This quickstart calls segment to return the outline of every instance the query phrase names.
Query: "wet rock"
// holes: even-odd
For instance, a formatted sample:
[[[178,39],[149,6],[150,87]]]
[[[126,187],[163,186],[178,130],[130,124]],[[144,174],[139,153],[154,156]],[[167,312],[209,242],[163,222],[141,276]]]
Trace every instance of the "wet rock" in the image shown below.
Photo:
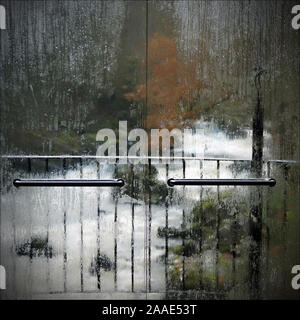
[[[50,246],[47,238],[33,237],[31,240],[24,243],[16,247],[16,251],[17,255],[22,256],[29,256],[30,258],[44,256],[50,258],[54,257],[53,256],[53,250],[52,246]]]
[[[99,273],[100,273],[101,268],[104,271],[111,271],[113,268],[113,264],[109,257],[103,254],[103,255],[100,254],[92,260],[89,270],[89,271],[91,275],[95,275]]]

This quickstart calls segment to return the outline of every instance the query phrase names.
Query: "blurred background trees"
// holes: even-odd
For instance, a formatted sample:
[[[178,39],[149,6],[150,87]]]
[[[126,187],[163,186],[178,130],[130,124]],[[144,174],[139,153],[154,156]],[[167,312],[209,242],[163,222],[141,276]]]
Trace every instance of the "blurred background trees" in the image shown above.
[[[293,129],[299,125],[298,107],[299,95],[299,65],[296,53],[299,45],[296,33],[290,26],[291,8],[293,1],[255,2],[233,1],[225,3],[221,1],[112,1],[1,1],[9,13],[7,19],[8,30],[1,32],[1,139],[4,153],[23,152],[40,153],[95,153],[95,133],[103,127],[117,128],[118,120],[128,120],[130,127],[193,127],[195,119],[213,119],[221,129],[233,136],[245,128],[250,129],[255,95],[253,80],[256,68],[262,68],[267,71],[262,86],[262,96],[265,107],[265,135],[271,135],[268,145],[273,156],[282,158],[288,153],[295,158],[298,145],[298,131]]]

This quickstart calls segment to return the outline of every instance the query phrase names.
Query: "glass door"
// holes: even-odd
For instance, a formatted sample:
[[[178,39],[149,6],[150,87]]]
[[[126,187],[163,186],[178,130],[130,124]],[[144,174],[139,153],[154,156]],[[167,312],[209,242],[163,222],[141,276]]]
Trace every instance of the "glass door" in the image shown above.
[[[1,31],[1,220],[0,264],[5,273],[5,289],[0,290],[1,299],[97,298],[102,299],[286,299],[298,299],[299,295],[292,285],[292,268],[300,263],[299,173],[299,61],[295,52],[299,51],[298,31],[291,25],[294,1],[79,1],[0,1],[5,13],[6,28]]]
[[[299,259],[299,215],[299,129],[299,75],[296,58],[293,52],[299,45],[297,32],[291,25],[293,2],[193,1],[148,1],[147,62],[147,110],[145,126],[150,132],[152,128],[163,128],[182,131],[184,138],[183,151],[176,144],[176,133],[174,135],[172,156],[183,156],[179,162],[154,166],[158,172],[157,179],[166,183],[169,179],[169,186],[163,199],[152,201],[149,210],[149,253],[148,266],[149,292],[163,292],[166,298],[211,299],[235,299],[300,298],[297,292],[291,285],[292,269]],[[132,100],[138,101],[143,92],[139,86]],[[186,130],[191,130],[193,134],[185,136]],[[258,179],[265,179],[268,183],[264,185]]]

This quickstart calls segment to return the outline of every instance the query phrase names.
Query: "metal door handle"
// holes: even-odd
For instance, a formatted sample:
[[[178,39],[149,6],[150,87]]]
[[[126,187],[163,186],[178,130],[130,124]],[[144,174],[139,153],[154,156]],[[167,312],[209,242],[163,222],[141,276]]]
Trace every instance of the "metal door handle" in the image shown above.
[[[252,186],[259,185],[264,186],[268,186],[272,187],[276,185],[276,180],[271,178],[251,179],[176,179],[172,178],[167,181],[167,182],[170,187],[172,187],[176,185],[199,186],[224,186],[231,185]]]
[[[54,180],[44,179],[32,180],[28,180],[14,179],[13,183],[15,187],[112,187],[116,186],[120,187],[124,186],[124,180],[122,179],[98,180],[81,180],[83,179],[77,180]]]

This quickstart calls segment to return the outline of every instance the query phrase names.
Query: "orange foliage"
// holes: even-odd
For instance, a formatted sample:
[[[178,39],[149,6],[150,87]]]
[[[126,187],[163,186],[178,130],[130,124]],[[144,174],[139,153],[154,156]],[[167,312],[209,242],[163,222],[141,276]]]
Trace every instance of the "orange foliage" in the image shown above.
[[[174,40],[159,34],[155,34],[149,43],[148,70],[148,104],[145,128],[160,128],[164,127],[170,130],[175,127],[179,128],[182,127],[185,120],[196,117],[192,110],[191,105],[195,100],[199,92],[199,89],[204,87],[204,83],[196,78],[196,63],[188,62],[184,61],[178,54],[176,44]],[[126,99],[138,102],[144,102],[146,97],[146,84],[137,85],[135,92],[125,94]],[[142,66],[145,67],[145,61]]]

